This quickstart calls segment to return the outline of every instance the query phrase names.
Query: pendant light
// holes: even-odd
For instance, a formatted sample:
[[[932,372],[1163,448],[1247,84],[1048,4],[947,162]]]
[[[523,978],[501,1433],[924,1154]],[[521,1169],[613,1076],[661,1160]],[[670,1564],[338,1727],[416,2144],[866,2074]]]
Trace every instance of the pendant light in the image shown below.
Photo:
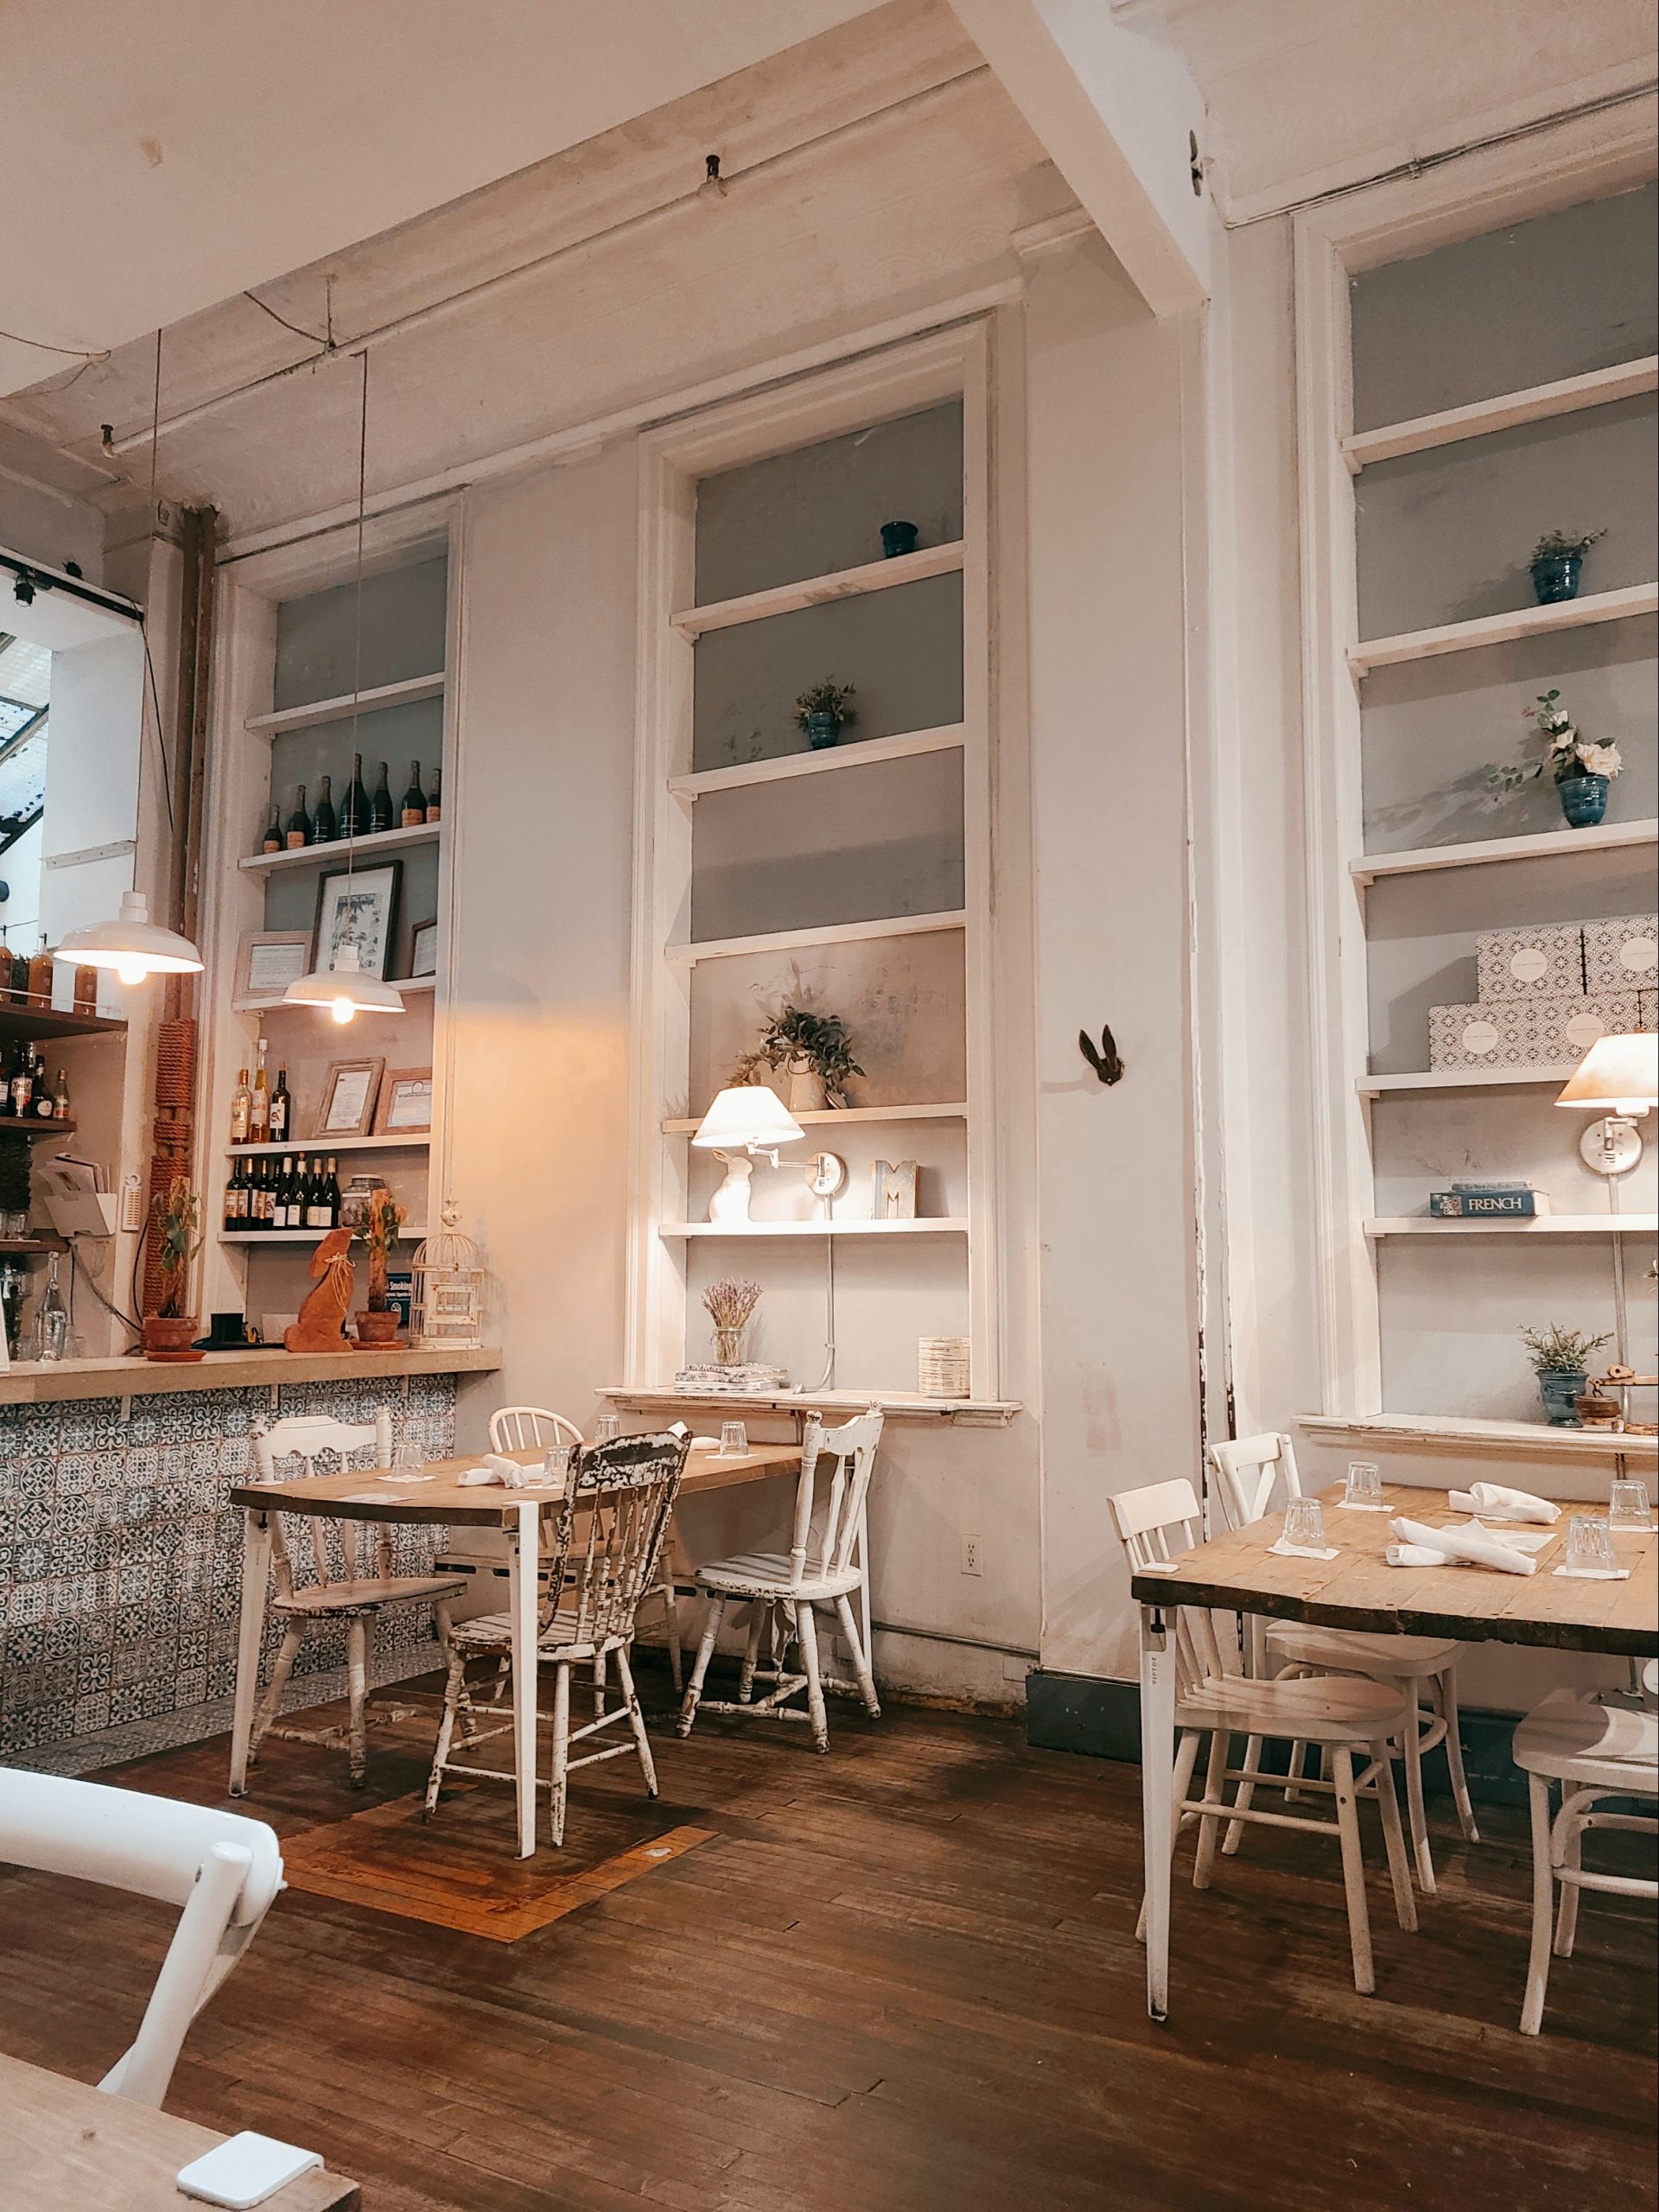
[[[320,965],[289,983],[283,994],[284,1004],[327,1007],[336,1025],[346,1026],[360,1013],[402,1014],[405,1004],[395,986],[364,972],[356,944],[342,945],[329,965]],[[354,620],[355,624],[352,724],[353,750],[357,750],[362,654],[362,607],[366,479],[366,441],[369,363],[366,349],[362,355],[362,385],[360,410]],[[346,837],[346,889],[348,896],[354,866],[355,814],[350,819]]]

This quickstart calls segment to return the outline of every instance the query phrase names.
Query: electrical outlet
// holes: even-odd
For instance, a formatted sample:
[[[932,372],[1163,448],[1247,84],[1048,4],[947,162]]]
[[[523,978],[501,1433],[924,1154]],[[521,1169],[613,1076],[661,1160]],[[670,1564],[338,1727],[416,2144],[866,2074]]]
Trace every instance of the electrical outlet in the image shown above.
[[[982,1576],[983,1572],[983,1537],[976,1533],[963,1535],[962,1544],[961,1573],[966,1576]]]

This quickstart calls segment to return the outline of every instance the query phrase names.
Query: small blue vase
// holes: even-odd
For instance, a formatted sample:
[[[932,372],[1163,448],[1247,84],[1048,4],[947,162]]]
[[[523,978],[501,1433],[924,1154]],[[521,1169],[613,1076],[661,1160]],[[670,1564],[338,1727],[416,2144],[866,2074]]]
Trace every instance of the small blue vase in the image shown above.
[[[1574,1400],[1584,1392],[1587,1379],[1586,1370],[1540,1370],[1537,1378],[1548,1425],[1578,1428],[1583,1426],[1574,1409]]]
[[[806,715],[805,727],[810,749],[824,749],[836,745],[841,724],[839,716],[831,712],[817,711]]]
[[[1580,553],[1541,557],[1532,563],[1530,571],[1538,603],[1547,604],[1572,600],[1579,595],[1584,557]]]
[[[1609,778],[1602,774],[1586,774],[1557,782],[1556,787],[1567,822],[1573,829],[1599,825],[1604,818],[1608,798]]]
[[[900,557],[916,550],[919,536],[918,525],[912,522],[894,519],[880,525],[880,534],[885,558]]]

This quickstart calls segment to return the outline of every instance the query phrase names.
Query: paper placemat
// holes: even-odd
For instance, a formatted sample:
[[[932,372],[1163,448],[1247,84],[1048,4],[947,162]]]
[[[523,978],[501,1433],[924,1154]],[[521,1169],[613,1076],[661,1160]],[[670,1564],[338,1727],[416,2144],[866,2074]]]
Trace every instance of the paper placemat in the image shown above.
[[[1316,1548],[1289,1544],[1281,1537],[1268,1548],[1270,1552],[1278,1555],[1325,1560],[1332,1560],[1339,1555],[1338,1548]]]
[[[1551,1571],[1555,1577],[1567,1579],[1606,1580],[1623,1580],[1630,1578],[1630,1570],[1627,1568],[1591,1568],[1573,1567],[1562,1565]]]
[[[1334,1503],[1334,1506],[1327,1505],[1327,1510],[1386,1514],[1394,1514],[1400,1510],[1398,1506],[1384,1503],[1351,1503],[1345,1500],[1338,1500]]]

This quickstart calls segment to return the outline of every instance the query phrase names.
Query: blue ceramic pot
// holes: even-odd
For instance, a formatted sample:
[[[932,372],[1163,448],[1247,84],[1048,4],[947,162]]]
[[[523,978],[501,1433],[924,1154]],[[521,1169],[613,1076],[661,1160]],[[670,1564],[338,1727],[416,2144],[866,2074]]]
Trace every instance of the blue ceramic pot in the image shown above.
[[[917,550],[918,537],[918,527],[911,521],[894,520],[880,525],[880,534],[885,556],[891,558],[906,555]]]
[[[810,749],[823,749],[834,747],[837,743],[841,718],[832,712],[818,711],[807,714],[805,726]]]
[[[1609,779],[1603,774],[1586,774],[1559,781],[1556,785],[1567,823],[1573,828],[1595,826],[1603,821],[1607,803]]]
[[[1583,565],[1583,555],[1573,554],[1542,557],[1532,563],[1530,571],[1539,604],[1548,604],[1574,599],[1579,594]]]
[[[1538,1373],[1539,1387],[1548,1425],[1580,1428],[1583,1425],[1574,1409],[1574,1400],[1585,1391],[1587,1377],[1585,1370],[1541,1370]]]

